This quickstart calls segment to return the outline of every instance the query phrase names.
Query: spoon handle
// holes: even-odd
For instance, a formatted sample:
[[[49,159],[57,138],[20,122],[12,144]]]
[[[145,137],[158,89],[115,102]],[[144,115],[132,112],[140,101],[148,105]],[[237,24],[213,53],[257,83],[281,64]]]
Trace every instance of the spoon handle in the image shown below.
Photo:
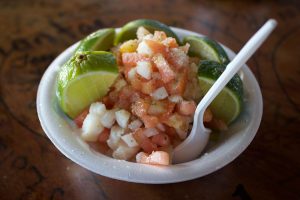
[[[206,94],[200,102],[197,107],[195,114],[196,117],[201,111],[201,110],[205,110],[231,79],[246,62],[261,45],[266,39],[273,30],[276,27],[277,23],[274,19],[269,19],[251,38],[244,46],[231,62],[228,64],[226,68],[222,74],[213,85]]]

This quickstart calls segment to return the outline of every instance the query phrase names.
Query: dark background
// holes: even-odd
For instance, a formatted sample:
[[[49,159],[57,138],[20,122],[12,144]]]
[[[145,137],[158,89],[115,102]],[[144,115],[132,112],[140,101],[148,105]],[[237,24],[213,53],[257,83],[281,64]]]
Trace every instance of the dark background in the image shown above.
[[[299,1],[235,1],[231,0],[221,1],[172,0],[167,1],[151,0],[130,1],[112,0],[108,1],[56,0],[51,1],[39,0],[0,0],[0,200],[19,199],[126,199],[245,199],[300,199],[300,133],[298,127],[300,120],[300,73],[299,62],[300,28]],[[37,117],[35,104],[37,88],[44,71],[53,59],[62,51],[91,32],[104,27],[118,27],[131,20],[139,18],[150,18],[159,20],[167,24],[187,29],[207,35],[221,42],[237,52],[249,38],[267,19],[273,17],[280,23],[274,33],[251,59],[248,64],[260,83],[264,100],[264,114],[260,128],[254,140],[244,153],[231,163],[218,171],[198,179],[177,184],[155,185],[138,184],[119,181],[97,175],[86,170],[64,157],[47,138],[41,128]]]

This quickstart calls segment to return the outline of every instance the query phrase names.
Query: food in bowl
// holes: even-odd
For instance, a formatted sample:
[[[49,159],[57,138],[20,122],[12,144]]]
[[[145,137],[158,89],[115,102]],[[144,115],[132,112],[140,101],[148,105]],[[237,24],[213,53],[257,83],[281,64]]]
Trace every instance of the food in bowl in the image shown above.
[[[172,150],[186,138],[192,126],[193,117],[196,106],[200,99],[222,72],[229,61],[225,52],[219,44],[208,38],[192,37],[186,37],[183,45],[174,32],[165,25],[159,22],[151,20],[137,20],[126,24],[116,36],[113,29],[105,29],[95,32],[81,41],[74,55],[60,70],[57,83],[57,97],[62,110],[71,118],[81,130],[81,138],[87,142],[102,145],[102,153],[109,155],[117,159],[128,160],[144,164],[167,165],[172,164]],[[236,75],[205,113],[204,120],[207,126],[213,129],[222,130],[226,129],[229,124],[237,118],[242,109],[243,89],[241,79]]]

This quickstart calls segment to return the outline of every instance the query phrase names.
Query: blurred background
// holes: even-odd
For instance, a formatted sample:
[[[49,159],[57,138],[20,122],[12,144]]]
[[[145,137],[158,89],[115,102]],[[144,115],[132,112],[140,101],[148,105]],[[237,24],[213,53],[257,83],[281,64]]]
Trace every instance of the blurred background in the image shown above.
[[[220,0],[207,1],[187,0],[139,0],[112,0],[108,1],[94,0],[48,0],[0,0],[0,7],[0,199],[11,199],[162,199],[299,199],[300,171],[300,132],[298,128],[300,121],[300,74],[299,65],[300,53],[299,49],[300,41],[300,2],[295,0],[250,0],[246,1]],[[37,117],[35,101],[38,84],[44,72],[53,59],[69,46],[95,30],[106,27],[120,27],[130,20],[145,18],[158,20],[168,25],[182,28],[208,35],[237,52],[255,31],[269,18],[278,19],[278,27],[264,44],[248,62],[261,87],[264,100],[264,114],[260,128],[254,140],[244,153],[231,163],[218,171],[199,179],[176,184],[156,185],[135,184],[115,180],[97,175],[86,170],[64,157],[47,138],[41,128]]]

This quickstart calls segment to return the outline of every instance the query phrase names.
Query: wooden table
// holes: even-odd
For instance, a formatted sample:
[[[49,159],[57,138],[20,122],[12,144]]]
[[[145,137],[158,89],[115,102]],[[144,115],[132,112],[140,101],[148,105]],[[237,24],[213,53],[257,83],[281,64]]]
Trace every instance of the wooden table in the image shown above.
[[[161,1],[157,0],[125,1],[118,0],[104,1],[91,0],[87,1],[76,0],[54,1],[33,0],[27,1],[5,1],[0,2],[0,106],[0,200],[21,199],[89,199],[143,199],[147,200],[166,199],[300,199],[300,132],[298,126],[300,122],[300,70],[299,65],[300,53],[299,49],[300,41],[300,4],[297,0],[279,1],[201,1],[191,0]],[[60,52],[92,31],[105,27],[118,27],[131,20],[138,18],[153,18],[170,25],[184,28],[205,34],[238,51],[254,32],[270,17],[277,19],[279,24],[277,29],[248,63],[260,83],[264,100],[264,114],[260,128],[254,140],[244,153],[233,162],[218,171],[199,179],[176,184],[156,185],[137,184],[114,180],[94,174],[79,166],[62,155],[47,138],[41,128],[37,117],[35,100],[39,81],[48,65]]]

